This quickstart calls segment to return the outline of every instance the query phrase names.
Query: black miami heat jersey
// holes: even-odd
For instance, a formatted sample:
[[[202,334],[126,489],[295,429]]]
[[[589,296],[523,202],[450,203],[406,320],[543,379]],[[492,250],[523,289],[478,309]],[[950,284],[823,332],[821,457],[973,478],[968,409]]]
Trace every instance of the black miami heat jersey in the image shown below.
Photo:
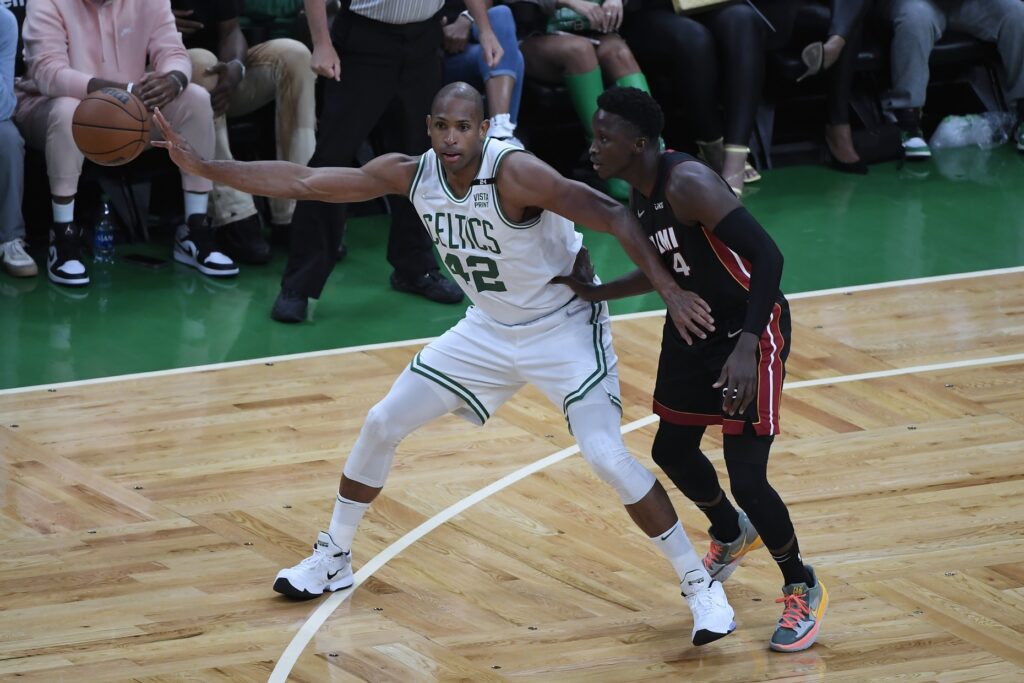
[[[746,318],[751,267],[749,263],[730,249],[709,230],[697,223],[685,224],[676,219],[665,196],[665,186],[673,167],[685,161],[698,161],[692,156],[675,151],[661,154],[656,180],[651,197],[645,198],[634,189],[632,206],[641,224],[680,286],[696,293],[710,305],[716,329],[703,340],[694,338],[692,345],[684,342],[671,319],[666,316],[653,401],[653,412],[668,423],[685,426],[722,425],[724,434],[738,435],[751,428],[758,435],[779,434],[779,407],[791,332],[788,303],[780,291],[755,351],[757,367],[757,388],[755,397],[745,413],[731,416],[722,412],[722,391],[713,387],[736,344]]]
[[[661,154],[656,180],[651,196],[647,198],[634,189],[632,195],[632,205],[636,216],[680,287],[696,293],[707,302],[716,321],[741,326],[746,313],[751,268],[748,262],[730,249],[709,230],[698,223],[686,224],[677,220],[665,195],[668,177],[675,166],[686,161],[701,161],[688,154],[669,151]],[[785,309],[787,305],[780,290],[776,301]]]

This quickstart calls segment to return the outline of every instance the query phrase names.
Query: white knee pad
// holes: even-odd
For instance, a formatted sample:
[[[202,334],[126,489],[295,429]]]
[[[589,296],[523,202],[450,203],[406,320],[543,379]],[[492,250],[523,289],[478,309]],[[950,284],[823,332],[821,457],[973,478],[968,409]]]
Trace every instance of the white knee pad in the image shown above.
[[[630,505],[639,501],[650,491],[655,482],[655,476],[640,464],[627,449],[621,439],[610,439],[603,435],[593,435],[580,439],[581,452],[595,473],[604,481],[613,487],[624,505]]]
[[[371,408],[367,415],[358,437],[346,462],[343,472],[346,478],[374,488],[382,488],[392,465],[396,446],[407,433],[394,428],[398,426],[389,417],[387,409],[383,401]]]

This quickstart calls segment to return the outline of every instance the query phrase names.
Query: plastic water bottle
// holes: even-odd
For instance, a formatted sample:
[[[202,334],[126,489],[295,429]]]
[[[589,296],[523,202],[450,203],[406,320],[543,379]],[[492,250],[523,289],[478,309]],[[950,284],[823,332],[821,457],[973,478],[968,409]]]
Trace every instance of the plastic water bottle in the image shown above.
[[[95,262],[110,263],[114,262],[114,228],[109,200],[103,195],[101,205],[101,215],[94,228],[93,241],[93,258]]]

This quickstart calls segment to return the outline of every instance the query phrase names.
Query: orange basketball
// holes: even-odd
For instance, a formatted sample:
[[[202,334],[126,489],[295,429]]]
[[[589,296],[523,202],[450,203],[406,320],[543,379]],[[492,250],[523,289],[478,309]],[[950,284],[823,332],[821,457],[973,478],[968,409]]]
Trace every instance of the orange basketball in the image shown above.
[[[73,115],[72,128],[74,141],[85,157],[97,164],[112,166],[125,164],[133,160],[143,151],[150,138],[150,124],[149,115],[141,100],[133,94],[120,89],[108,87],[89,93],[77,107]]]

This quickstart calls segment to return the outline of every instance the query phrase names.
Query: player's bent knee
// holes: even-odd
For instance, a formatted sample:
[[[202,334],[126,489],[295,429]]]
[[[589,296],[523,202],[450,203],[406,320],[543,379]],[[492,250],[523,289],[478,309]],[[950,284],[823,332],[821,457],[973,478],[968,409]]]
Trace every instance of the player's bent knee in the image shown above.
[[[655,476],[639,463],[620,440],[611,439],[603,435],[597,435],[580,441],[581,450],[585,459],[597,476],[614,488],[623,504],[628,505],[636,503],[648,493],[655,482]]]

